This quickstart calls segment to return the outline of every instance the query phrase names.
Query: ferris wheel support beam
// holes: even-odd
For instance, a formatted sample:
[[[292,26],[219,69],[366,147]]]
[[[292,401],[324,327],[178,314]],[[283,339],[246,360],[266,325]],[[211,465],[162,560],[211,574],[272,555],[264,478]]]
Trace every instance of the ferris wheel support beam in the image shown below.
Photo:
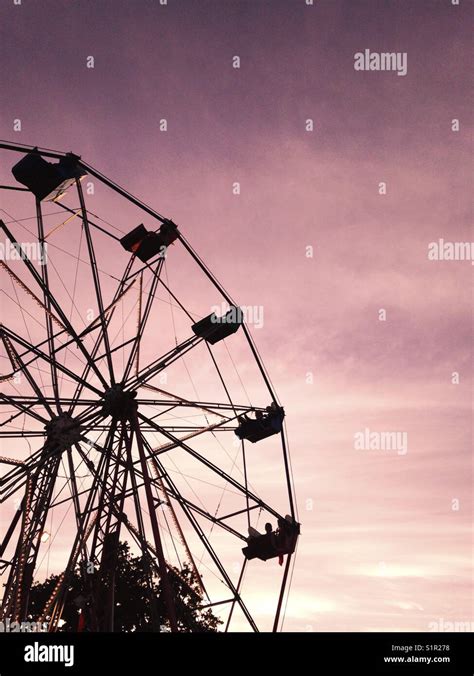
[[[144,484],[138,485],[136,475],[133,469],[133,465],[131,450],[127,454],[127,461],[129,468],[132,487],[133,491],[132,495],[134,504],[137,527],[135,535],[127,518],[125,525],[131,534],[138,538],[143,560],[147,573],[146,577],[147,591],[150,605],[153,630],[160,631],[160,621],[158,615],[157,600],[153,590],[153,583],[151,567],[151,557],[149,551],[149,543],[147,542],[143,514],[141,506],[139,490]]]
[[[79,531],[81,527],[80,517],[81,515],[81,511],[79,498],[81,494],[79,491],[77,483],[76,474],[71,448],[68,448],[66,452],[67,453],[67,457],[69,473],[71,484],[70,489],[72,502],[73,502],[77,530]],[[83,555],[85,559],[85,544],[84,546]],[[53,502],[50,506],[51,510],[53,507]]]
[[[110,491],[113,493],[114,485],[114,477],[117,482],[119,466],[118,461],[113,466],[113,446],[117,429],[118,421],[113,418],[104,450],[105,466],[103,472],[103,476],[105,477],[104,484],[100,486],[96,516],[96,524],[91,547],[91,562],[96,563],[98,554],[98,542],[102,543],[103,539],[102,535],[108,526],[102,527],[102,521],[109,522],[109,513],[108,507],[111,496]],[[120,436],[120,443],[116,457],[120,458],[121,442],[123,438],[123,432]]]
[[[3,598],[1,614],[2,618],[12,616],[15,621],[24,621],[27,617],[29,593],[32,584],[34,571],[41,541],[41,536],[44,528],[60,462],[60,455],[58,452],[52,455],[47,463],[38,469],[35,475],[31,477],[31,487],[27,487],[27,491],[31,489],[31,499],[26,500],[23,512],[23,517],[25,525],[17,547]]]
[[[105,489],[101,497],[101,510],[96,521],[93,549],[91,551],[91,560],[96,560],[98,539],[101,539],[101,557],[99,570],[94,589],[96,600],[95,606],[98,611],[99,629],[114,632],[114,598],[115,576],[123,509],[125,500],[130,467],[127,461],[122,471],[119,462],[115,462],[112,475],[110,464],[106,472]],[[131,451],[132,437],[127,435],[123,422],[120,432],[120,440],[113,458],[121,459],[125,441],[126,456],[130,456]],[[107,491],[107,481],[111,478],[109,489]],[[105,499],[107,504],[104,511]]]
[[[175,605],[170,584],[168,577],[168,573],[164,556],[158,522],[155,509],[151,487],[150,477],[145,454],[144,443],[141,433],[139,419],[135,408],[131,413],[130,422],[135,435],[141,463],[141,467],[144,483],[145,481],[145,491],[154,540],[159,562],[161,582],[170,625],[172,633],[178,631]]]
[[[25,503],[24,496],[18,508],[15,512],[15,514],[0,546],[0,557],[3,557],[5,551],[16,528],[23,511]]]
[[[101,454],[97,469],[82,450],[80,444],[76,442],[74,446],[91,473],[93,480],[87,496],[86,503],[80,517],[80,524],[76,534],[69,558],[61,580],[45,606],[40,621],[47,616],[52,608],[49,624],[49,631],[56,631],[65,605],[68,584],[80,554],[85,551],[86,543],[93,529],[97,515],[93,513],[92,507],[97,498],[106,462],[106,453]],[[110,432],[104,444],[108,446],[111,437]]]
[[[132,525],[123,511],[123,503],[121,507],[115,504],[122,500],[122,494],[112,496],[114,489],[113,481],[111,489],[107,487],[107,481],[110,473],[107,467],[97,478],[98,484],[104,493],[104,500],[114,517],[125,526],[145,554],[147,563],[149,558],[161,578],[162,572],[160,565],[158,552],[146,539],[138,489],[146,486],[145,481],[138,486],[135,476],[143,478],[143,474],[136,470],[131,472],[132,465],[131,448],[132,437],[130,436],[127,443],[128,453],[127,451],[128,461],[115,454],[113,458],[117,464],[123,466],[130,473],[132,488],[136,489],[129,495],[123,494],[123,497],[133,497],[137,513],[138,529]],[[156,615],[153,620],[154,627],[159,631],[159,622],[155,607],[156,603],[153,593],[150,578],[149,591],[152,611],[152,615]],[[176,571],[165,561],[166,572],[176,575]],[[90,511],[99,511],[100,503],[94,509]],[[149,482],[157,488],[151,477]],[[181,582],[187,583],[184,579],[180,577]],[[94,518],[94,524],[97,519],[97,514]],[[193,589],[189,587],[191,594]],[[82,451],[78,449],[82,456]],[[102,457],[106,457],[105,452]]]

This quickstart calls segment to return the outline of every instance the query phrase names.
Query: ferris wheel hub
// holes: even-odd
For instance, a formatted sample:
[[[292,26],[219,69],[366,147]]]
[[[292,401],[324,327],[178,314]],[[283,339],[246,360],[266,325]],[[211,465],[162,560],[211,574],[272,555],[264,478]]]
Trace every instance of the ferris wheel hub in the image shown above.
[[[130,418],[133,413],[137,408],[137,404],[135,400],[137,393],[136,391],[125,391],[122,385],[118,384],[109,388],[105,393],[103,397],[103,401],[102,414],[104,417],[111,416],[116,419],[122,420]]]
[[[81,434],[80,421],[74,418],[66,411],[53,418],[45,425],[46,439],[45,449],[55,446],[62,450],[71,446],[75,443],[79,442],[81,438]]]

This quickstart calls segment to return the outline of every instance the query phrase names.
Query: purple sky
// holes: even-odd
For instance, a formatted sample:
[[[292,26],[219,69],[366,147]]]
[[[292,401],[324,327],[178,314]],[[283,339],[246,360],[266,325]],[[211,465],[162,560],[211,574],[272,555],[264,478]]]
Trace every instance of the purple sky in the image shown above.
[[[239,303],[264,307],[264,326],[252,331],[285,409],[303,532],[284,626],[287,631],[428,630],[431,622],[472,620],[472,262],[428,260],[428,244],[441,238],[454,242],[474,242],[469,195],[472,122],[466,90],[472,6],[465,0],[455,7],[450,0],[385,2],[318,0],[308,7],[303,0],[169,0],[165,7],[156,0],[46,0],[42,2],[3,0],[0,10],[2,28],[0,138],[22,143],[73,151],[174,221]],[[353,70],[355,52],[407,52],[408,73]],[[406,432],[408,452],[354,449],[354,435],[364,430]],[[88,206],[126,230],[126,220],[99,191]],[[205,316],[209,300],[188,285],[189,303]],[[1,182],[12,182],[8,175],[16,156],[2,153]],[[264,616],[267,599],[254,586],[249,592]],[[261,452],[254,472],[265,473],[265,456]],[[240,69],[232,68],[233,56],[240,56]],[[241,195],[233,195],[233,183],[240,182]],[[278,478],[272,476],[272,491],[278,494]],[[94,68],[86,68],[87,56],[94,56]],[[452,119],[459,119],[460,131],[452,131]],[[168,131],[159,131],[162,118],[167,119]],[[306,120],[314,120],[314,131],[306,131]],[[452,372],[459,372],[459,384],[452,384]],[[386,194],[379,194],[379,183],[386,183]]]

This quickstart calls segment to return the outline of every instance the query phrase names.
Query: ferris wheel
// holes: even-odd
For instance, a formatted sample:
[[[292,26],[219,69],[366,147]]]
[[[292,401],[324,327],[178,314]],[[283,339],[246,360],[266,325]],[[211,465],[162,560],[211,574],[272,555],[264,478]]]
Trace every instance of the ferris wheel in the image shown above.
[[[174,222],[155,211],[74,154],[0,142],[2,153],[17,182],[0,187],[2,231],[0,361],[0,571],[3,588],[0,617],[22,622],[30,616],[30,589],[51,571],[61,572],[40,617],[52,632],[59,629],[74,570],[79,569],[88,593],[87,608],[80,609],[89,631],[114,630],[114,589],[119,542],[125,541],[142,556],[147,576],[160,580],[166,616],[157,619],[151,629],[186,630],[177,619],[174,580],[185,562],[199,583],[201,607],[218,612],[224,630],[280,630],[300,531],[284,422],[285,414],[250,332],[245,310],[229,295]]]

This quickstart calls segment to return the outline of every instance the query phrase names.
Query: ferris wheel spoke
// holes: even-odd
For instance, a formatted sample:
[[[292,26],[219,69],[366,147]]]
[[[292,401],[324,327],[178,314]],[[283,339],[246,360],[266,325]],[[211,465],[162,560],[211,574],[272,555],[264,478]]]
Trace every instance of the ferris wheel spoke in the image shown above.
[[[44,437],[44,433],[39,431],[18,429],[4,432],[0,432],[0,438],[29,438]]]
[[[23,342],[21,342],[21,337],[17,335],[17,340],[23,345],[21,346],[26,347],[25,351],[19,356],[23,356],[27,355],[35,349],[38,349],[47,343],[47,339],[38,343],[35,346],[31,341],[29,342],[23,339]],[[68,341],[57,346],[55,350],[54,356],[64,349],[71,353],[69,345],[76,343],[74,339]],[[54,340],[66,333],[68,333],[64,328],[61,331],[54,334]],[[38,355],[25,364],[27,365],[33,364],[38,360]],[[37,366],[36,367],[39,372],[47,373],[43,371]],[[83,333],[81,336],[85,334]]]
[[[85,407],[89,407],[98,403],[98,399],[80,399],[76,401],[72,399],[65,397],[61,397],[62,403],[69,403],[73,400],[79,406]],[[19,401],[25,404],[33,404],[38,403],[38,397],[30,395],[21,396],[19,395],[15,398]],[[54,403],[54,398],[50,396],[43,395],[45,401],[49,404]]]
[[[106,388],[107,384],[100,371],[95,364],[91,361],[90,356],[76,332],[58,302],[52,294],[50,289],[36,270],[31,262],[26,256],[21,259],[39,286],[48,302],[50,307],[54,308],[63,325],[74,340],[77,346],[83,354],[87,362],[91,363],[93,370]],[[4,231],[12,244],[17,247],[21,247],[7,227],[4,222],[0,220],[0,226]],[[53,353],[51,353],[51,359]]]
[[[244,576],[247,564],[247,558],[244,558],[241,570],[236,587],[237,594],[240,594],[240,591]],[[236,597],[234,597],[231,602],[231,604],[225,630],[227,632],[229,629],[235,607],[236,601]]]
[[[206,466],[206,467],[225,480],[244,495],[248,497],[261,507],[277,518],[282,518],[279,514],[257,496],[250,492],[246,487],[213,463],[169,432],[142,414],[138,413],[139,418],[147,423],[157,431],[162,434],[193,457]]]
[[[169,442],[158,447],[154,449],[153,454],[156,458],[156,456],[173,449],[180,445],[180,443],[187,441],[192,438],[194,438],[206,432],[213,431],[220,428],[225,424],[232,421],[232,419],[226,419],[220,422],[203,427],[196,428],[188,434],[183,437],[179,438],[179,444],[177,441]],[[170,431],[170,428],[166,426],[163,426],[163,430]]]
[[[205,340],[205,345],[210,356],[226,395],[229,402],[235,414],[236,410],[234,406],[228,389],[226,384],[209,343]],[[194,323],[194,319],[190,312],[186,308],[179,300],[175,294],[171,290],[167,284],[160,278],[160,282],[170,296],[177,304],[180,308],[186,315],[191,322]]]
[[[81,209],[77,209],[75,210],[60,202],[56,205],[71,214],[72,216],[55,228],[56,229],[62,227],[68,222],[81,214]],[[120,238],[114,235],[104,228],[91,220],[89,217],[89,213],[95,216],[89,209],[88,212],[88,221],[91,226],[117,241],[120,241]],[[53,232],[49,232],[47,236],[51,235]]]
[[[13,358],[13,362],[16,362],[18,369],[23,372],[28,382],[37,396],[38,399],[42,404],[51,418],[55,415],[54,414],[49,404],[45,398],[40,388],[29,370],[24,363],[21,357],[7,336],[2,328],[0,328],[0,335],[5,345],[7,352],[12,353]]]
[[[0,261],[0,266],[4,269],[11,279],[13,283],[24,291],[38,306],[44,310],[61,330],[61,332],[65,331],[63,324],[59,320],[52,312],[48,310],[46,306],[31,290],[13,271],[4,261]],[[10,300],[14,301],[3,289],[2,291]],[[16,303],[19,305],[18,296],[14,288],[17,299]],[[0,225],[3,223],[0,219]],[[41,322],[37,322],[41,325]],[[47,342],[47,340],[43,342]]]
[[[105,320],[107,326],[109,325],[116,305],[125,295],[133,285],[134,281],[126,287],[126,282],[127,276],[133,264],[133,257],[129,262],[123,275],[120,281],[111,304],[109,307],[110,312]],[[81,396],[84,387],[87,381],[91,366],[87,364],[81,376],[80,381],[76,388],[73,398],[77,398]],[[103,332],[97,338],[91,354],[92,359],[95,359],[103,339]],[[74,410],[75,406],[71,405],[69,412],[72,414]]]
[[[11,416],[1,423],[0,427],[10,426],[11,423],[18,418],[25,415],[23,411],[19,411],[14,406],[15,413],[10,415]],[[8,401],[4,401],[0,399],[0,405],[3,406],[10,405]],[[32,408],[36,402],[28,402],[27,408]]]
[[[164,406],[169,404],[170,408],[183,407],[188,407],[201,409],[216,416],[227,417],[219,413],[219,410],[243,413],[249,413],[253,411],[265,411],[266,407],[251,406],[247,404],[233,404],[218,402],[214,402],[185,399],[176,395],[168,395],[176,398],[175,400],[161,399],[145,399],[141,397],[137,398],[137,404],[145,406]],[[150,385],[144,385],[143,388],[152,389],[167,394],[165,391]]]
[[[98,325],[102,322],[102,319],[107,319],[108,315],[114,310],[117,305],[128,293],[135,283],[133,280],[129,285],[124,288],[124,290],[117,293],[116,296],[108,306],[92,321],[90,325],[79,334],[79,337],[84,337],[88,333],[96,329]]]
[[[15,398],[8,395],[0,392],[0,398],[18,410],[27,415],[44,424],[45,425],[49,420],[35,412],[32,409],[33,404],[26,406],[23,405],[19,402]]]
[[[84,200],[84,197],[80,180],[76,178],[76,185],[81,208],[81,215],[87,244],[95,291],[102,331],[103,340],[105,345],[107,362],[111,384],[115,385],[115,380],[112,359],[110,353],[110,347],[107,324],[105,320],[104,308],[101,285],[97,267],[96,258],[91,234],[89,225],[87,212]]]
[[[33,353],[36,357],[41,359],[49,364],[54,360],[54,355],[53,357],[39,349],[40,348],[29,343],[12,330],[4,326],[3,329],[11,339],[24,347],[26,351]],[[56,367],[73,381],[80,383],[100,396],[102,395],[102,391],[82,379],[74,372],[56,360]],[[106,386],[107,388],[107,384],[104,380]]]
[[[127,362],[122,378],[122,382],[125,383],[128,378],[134,362],[138,354],[140,343],[144,333],[149,317],[155,296],[157,286],[159,281],[160,275],[163,265],[164,259],[160,257],[154,270],[151,266],[147,266],[153,271],[153,278],[152,282],[143,313],[139,317],[137,331]]]
[[[127,387],[134,388],[145,385],[152,377],[156,375],[192,349],[204,339],[194,336],[187,339],[143,369],[129,382],[127,382]]]
[[[25,461],[18,460],[2,456],[0,459],[1,464],[13,465],[12,469],[0,478],[0,503],[4,502],[9,496],[4,494],[10,489],[9,482],[16,481],[20,478],[26,479],[29,474],[31,468],[29,460]]]
[[[227,419],[224,415],[210,408],[217,405],[213,404],[206,405],[205,402],[198,402],[189,400],[157,387],[145,383],[142,387],[152,390],[174,399],[178,401],[180,405],[186,405],[198,408],[212,414],[219,416],[219,417]]]
[[[163,484],[162,478],[163,466],[159,464],[157,459],[153,454],[153,450],[144,436],[141,441],[147,450],[148,454],[147,458],[150,462],[156,476],[150,476],[148,481],[158,490],[163,490],[181,504],[185,505],[206,519],[230,533],[242,541],[246,541],[246,537],[235,529],[222,522],[222,520],[215,517],[205,510],[192,502],[175,489],[167,489]],[[145,484],[145,479],[143,473],[143,469],[136,466],[139,461],[133,462],[135,475],[142,479]],[[254,507],[260,507],[259,504]]]
[[[48,345],[50,358],[50,364],[52,387],[58,414],[62,412],[59,396],[59,385],[57,369],[57,363],[53,356],[55,352],[55,345],[51,314],[52,307],[49,281],[47,257],[45,256],[41,269],[41,273],[43,285],[43,295],[45,307],[45,320],[46,324]],[[40,247],[44,248],[45,244],[44,230],[41,204],[40,200],[36,197],[36,205],[38,232],[38,240]]]
[[[165,492],[176,500],[181,506],[185,505],[189,509],[203,517],[213,524],[218,526],[242,541],[247,542],[247,537],[224,522],[227,519],[247,512],[254,509],[263,509],[259,503],[254,505],[219,518],[194,503],[187,498],[175,488],[165,488],[163,482],[163,475],[165,474],[169,477],[164,467],[152,453],[152,450],[147,441],[146,443],[147,449],[150,456],[150,460],[160,487],[164,487]]]
[[[247,538],[246,536],[214,516],[185,497],[180,493],[175,492],[172,490],[168,489],[168,494],[176,500],[182,506],[184,505],[191,510],[215,525],[217,525],[240,540],[246,542]]]

